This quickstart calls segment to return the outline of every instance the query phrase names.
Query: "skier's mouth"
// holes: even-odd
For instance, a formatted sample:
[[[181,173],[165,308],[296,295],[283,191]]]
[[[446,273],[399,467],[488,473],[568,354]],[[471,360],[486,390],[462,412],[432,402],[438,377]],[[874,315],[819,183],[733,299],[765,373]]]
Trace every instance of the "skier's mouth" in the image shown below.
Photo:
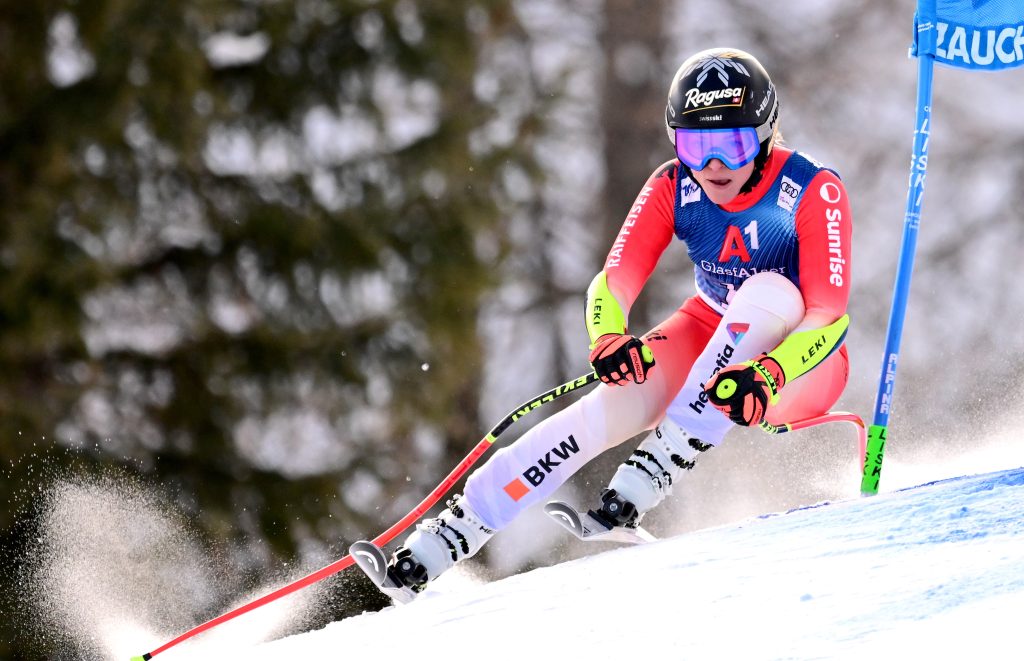
[[[707,182],[713,186],[720,188],[723,188],[728,186],[732,183],[732,179],[708,179]]]

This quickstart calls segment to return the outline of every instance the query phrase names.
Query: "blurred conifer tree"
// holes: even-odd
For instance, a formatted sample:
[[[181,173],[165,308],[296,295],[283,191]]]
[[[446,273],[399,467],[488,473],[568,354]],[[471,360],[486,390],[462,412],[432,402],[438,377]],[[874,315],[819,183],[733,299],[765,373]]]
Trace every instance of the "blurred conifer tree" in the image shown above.
[[[24,552],[24,528],[14,522],[65,461],[95,472],[113,466],[159,484],[210,539],[238,551],[256,575],[310,548],[331,555],[357,536],[372,534],[420,499],[484,431],[477,415],[481,344],[475,323],[507,244],[498,209],[511,204],[500,183],[501,168],[513,161],[530,173],[529,114],[507,117],[507,98],[501,71],[488,71],[481,62],[490,47],[521,35],[507,3],[455,0],[423,6],[410,0],[366,2],[299,0],[266,3],[81,0],[74,2],[0,2],[0,454],[4,563]],[[18,658],[16,626],[5,617],[0,658]],[[46,472],[30,456],[49,446]]]

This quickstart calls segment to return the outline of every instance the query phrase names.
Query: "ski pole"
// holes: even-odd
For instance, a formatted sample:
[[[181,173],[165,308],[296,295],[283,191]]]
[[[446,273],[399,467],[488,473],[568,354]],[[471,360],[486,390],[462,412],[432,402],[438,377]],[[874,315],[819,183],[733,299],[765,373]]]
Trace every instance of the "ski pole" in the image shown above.
[[[764,420],[760,424],[760,428],[767,433],[774,434],[780,434],[826,423],[843,421],[852,423],[855,425],[858,436],[858,453],[863,471],[866,459],[867,433],[865,424],[862,418],[854,413],[836,411],[777,425],[773,425]],[[862,495],[870,495],[865,493],[862,489]]]
[[[524,403],[509,413],[504,419],[491,429],[473,449],[426,498],[403,518],[373,540],[374,545],[383,546],[395,538],[434,505],[496,441],[498,437],[515,422],[527,414],[545,404],[576,390],[587,387],[599,379],[593,371],[556,387]],[[131,657],[131,661],[145,661],[201,633],[266,604],[288,595],[346,569],[354,563],[350,555],[345,556],[323,568],[257,599],[199,625],[152,651],[140,656]]]

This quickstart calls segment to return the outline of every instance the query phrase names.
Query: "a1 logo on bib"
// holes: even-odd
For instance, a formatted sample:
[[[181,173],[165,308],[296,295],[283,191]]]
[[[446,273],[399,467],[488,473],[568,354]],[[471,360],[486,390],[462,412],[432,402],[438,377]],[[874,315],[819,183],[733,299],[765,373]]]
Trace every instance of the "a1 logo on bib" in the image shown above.
[[[779,193],[777,202],[778,206],[788,211],[792,212],[796,201],[802,191],[802,187],[787,176],[783,176],[781,180]]]

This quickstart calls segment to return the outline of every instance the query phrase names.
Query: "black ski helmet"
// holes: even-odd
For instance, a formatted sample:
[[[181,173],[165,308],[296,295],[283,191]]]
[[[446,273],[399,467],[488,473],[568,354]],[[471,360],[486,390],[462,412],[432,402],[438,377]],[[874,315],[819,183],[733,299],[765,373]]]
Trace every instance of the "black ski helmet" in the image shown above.
[[[684,62],[674,76],[669,90],[665,118],[668,137],[675,145],[675,128],[696,129],[754,127],[757,131],[760,150],[755,160],[755,170],[743,190],[750,190],[760,179],[762,170],[773,145],[778,120],[779,106],[776,89],[766,71],[754,56],[742,50],[729,48],[716,48],[698,52]],[[689,176],[690,170],[685,164],[681,164]]]

